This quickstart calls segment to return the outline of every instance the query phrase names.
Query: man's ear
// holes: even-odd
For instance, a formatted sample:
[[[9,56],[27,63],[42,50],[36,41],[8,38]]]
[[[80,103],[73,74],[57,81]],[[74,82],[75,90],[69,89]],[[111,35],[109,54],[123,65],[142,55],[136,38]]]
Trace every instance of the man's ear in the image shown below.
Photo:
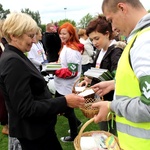
[[[122,12],[125,11],[126,8],[124,3],[118,3],[117,6],[118,10],[121,10]]]
[[[128,8],[126,3],[118,3],[117,5],[118,11],[120,11],[124,13],[125,15],[127,12]]]

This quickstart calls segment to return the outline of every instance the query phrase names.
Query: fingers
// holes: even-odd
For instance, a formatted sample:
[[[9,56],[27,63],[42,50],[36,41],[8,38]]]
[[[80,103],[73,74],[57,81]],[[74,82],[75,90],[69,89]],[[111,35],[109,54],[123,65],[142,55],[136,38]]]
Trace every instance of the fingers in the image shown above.
[[[94,122],[97,123],[104,121],[107,121],[108,119],[106,114],[105,116],[101,110],[100,109],[98,114],[94,116]]]
[[[97,116],[96,114],[94,117],[94,121],[95,123],[99,123],[100,121],[98,117]]]
[[[85,86],[85,82],[83,81],[79,83],[78,86],[80,87]]]
[[[100,90],[95,93],[101,97],[104,96],[103,90]]]
[[[95,93],[100,89],[97,87],[94,88],[93,85],[91,88],[93,89]]]
[[[102,96],[104,95],[102,95],[103,89],[101,89],[97,86],[96,85],[91,87],[97,95]]]
[[[87,83],[84,79],[84,81],[82,81],[77,85],[81,87],[83,86],[87,86],[86,87],[88,86],[88,81]]]
[[[86,82],[85,86],[87,87],[88,86],[88,82]]]
[[[101,102],[95,102],[97,103],[93,103],[92,106],[94,108],[100,108],[100,106]]]
[[[108,105],[108,101],[99,101],[101,102],[94,103],[93,102],[92,107],[96,108],[95,107],[99,108],[99,111],[97,115],[95,116],[94,117],[94,122],[97,123],[102,121],[106,121],[109,119],[107,117],[109,112]]]
[[[103,113],[99,110],[99,113],[98,114],[94,116],[94,121],[95,123],[99,123],[99,122],[103,121],[102,116],[101,114]]]
[[[83,107],[85,105],[85,101],[86,100],[82,101],[79,103],[79,107]]]

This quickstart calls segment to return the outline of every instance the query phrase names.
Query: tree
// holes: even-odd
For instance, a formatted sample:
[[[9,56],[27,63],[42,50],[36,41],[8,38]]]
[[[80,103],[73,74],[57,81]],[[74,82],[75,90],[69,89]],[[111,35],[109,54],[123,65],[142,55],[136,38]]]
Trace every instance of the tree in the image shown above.
[[[21,11],[23,13],[29,14],[37,23],[39,27],[41,24],[41,18],[39,12],[40,11],[34,12],[29,10],[29,8],[25,8],[24,11],[22,8]]]
[[[8,13],[9,15],[10,11],[9,9],[5,10],[4,10],[2,5],[0,3],[0,19],[5,19]]]
[[[72,25],[76,27],[76,22],[74,20],[64,19],[59,21],[58,22],[58,26],[60,26],[66,22],[68,22],[72,24]]]
[[[46,25],[44,24],[42,24],[38,26],[42,29],[42,33],[46,31]]]
[[[88,13],[88,14],[83,17],[78,24],[78,27],[81,28],[86,28],[88,24],[93,18],[93,16]]]

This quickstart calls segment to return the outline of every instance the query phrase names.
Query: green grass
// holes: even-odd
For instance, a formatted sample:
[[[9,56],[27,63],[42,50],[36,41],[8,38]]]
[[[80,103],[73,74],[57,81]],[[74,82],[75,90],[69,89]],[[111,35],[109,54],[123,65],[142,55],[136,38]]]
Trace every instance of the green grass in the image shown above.
[[[67,136],[69,135],[68,132],[69,127],[67,118],[66,118],[63,116],[58,116],[58,120],[56,126],[56,132],[59,140],[62,136]],[[4,135],[0,132],[0,146],[0,150],[8,150],[8,136],[6,135]],[[75,109],[76,117],[77,115],[78,119],[84,123],[88,120],[82,113],[79,109]],[[61,144],[63,148],[63,150],[74,150],[73,142],[70,142],[64,143],[60,141]],[[85,131],[99,130],[99,126],[97,124],[93,123],[90,124],[90,125],[86,127]],[[1,131],[2,130],[2,126],[0,126],[0,131]]]
[[[2,129],[2,126],[0,126],[0,150],[8,150],[8,136],[1,133]]]

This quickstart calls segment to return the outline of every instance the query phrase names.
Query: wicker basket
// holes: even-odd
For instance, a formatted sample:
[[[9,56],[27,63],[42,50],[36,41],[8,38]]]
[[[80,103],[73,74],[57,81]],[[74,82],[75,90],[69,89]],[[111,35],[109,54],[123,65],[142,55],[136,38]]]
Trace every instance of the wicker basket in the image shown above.
[[[99,110],[99,108],[92,108],[91,105],[96,102],[100,101],[100,99],[94,98],[85,98],[85,104],[82,108],[81,106],[80,109],[85,117],[89,118],[93,118],[94,116],[98,114]],[[102,98],[101,100],[103,100]]]
[[[92,118],[86,122],[81,128],[78,134],[74,140],[74,144],[75,150],[82,150],[81,147],[80,143],[81,139],[81,137],[87,137],[92,136],[93,133],[102,133],[108,136],[109,137],[110,136],[114,136],[115,140],[115,141],[117,144],[119,148],[118,150],[122,150],[121,149],[119,145],[118,138],[112,134],[108,132],[104,131],[94,131],[84,132],[83,134],[84,129],[91,123],[94,121],[94,118]]]
[[[73,86],[72,93],[79,94],[81,92],[77,92],[75,88],[77,85],[79,83],[84,80],[84,77],[79,77],[81,78],[78,78],[75,82]],[[95,94],[91,94],[91,95],[85,97],[87,98],[91,98],[92,97],[93,99]],[[90,89],[89,87],[86,87],[85,90]],[[82,93],[84,91],[83,89]]]
[[[77,79],[74,84],[72,89],[72,93],[79,94],[75,89],[75,88],[79,82],[80,83],[83,79],[84,81],[84,77],[81,77]]]
[[[84,106],[80,108],[84,116],[88,118],[93,118],[94,116],[94,115],[98,114],[99,110],[99,108],[93,108],[91,107],[92,103],[93,103],[103,100],[103,98],[102,96],[100,100],[100,98],[96,98],[95,95],[96,94],[93,94],[89,95],[83,98],[85,98],[85,105]],[[72,91],[72,93],[79,94],[79,92],[76,92],[75,88],[79,82],[80,83],[83,79],[84,81],[84,77],[80,77],[82,78],[77,79],[75,83],[74,84]],[[85,90],[90,89],[90,87],[86,88],[85,89]]]

